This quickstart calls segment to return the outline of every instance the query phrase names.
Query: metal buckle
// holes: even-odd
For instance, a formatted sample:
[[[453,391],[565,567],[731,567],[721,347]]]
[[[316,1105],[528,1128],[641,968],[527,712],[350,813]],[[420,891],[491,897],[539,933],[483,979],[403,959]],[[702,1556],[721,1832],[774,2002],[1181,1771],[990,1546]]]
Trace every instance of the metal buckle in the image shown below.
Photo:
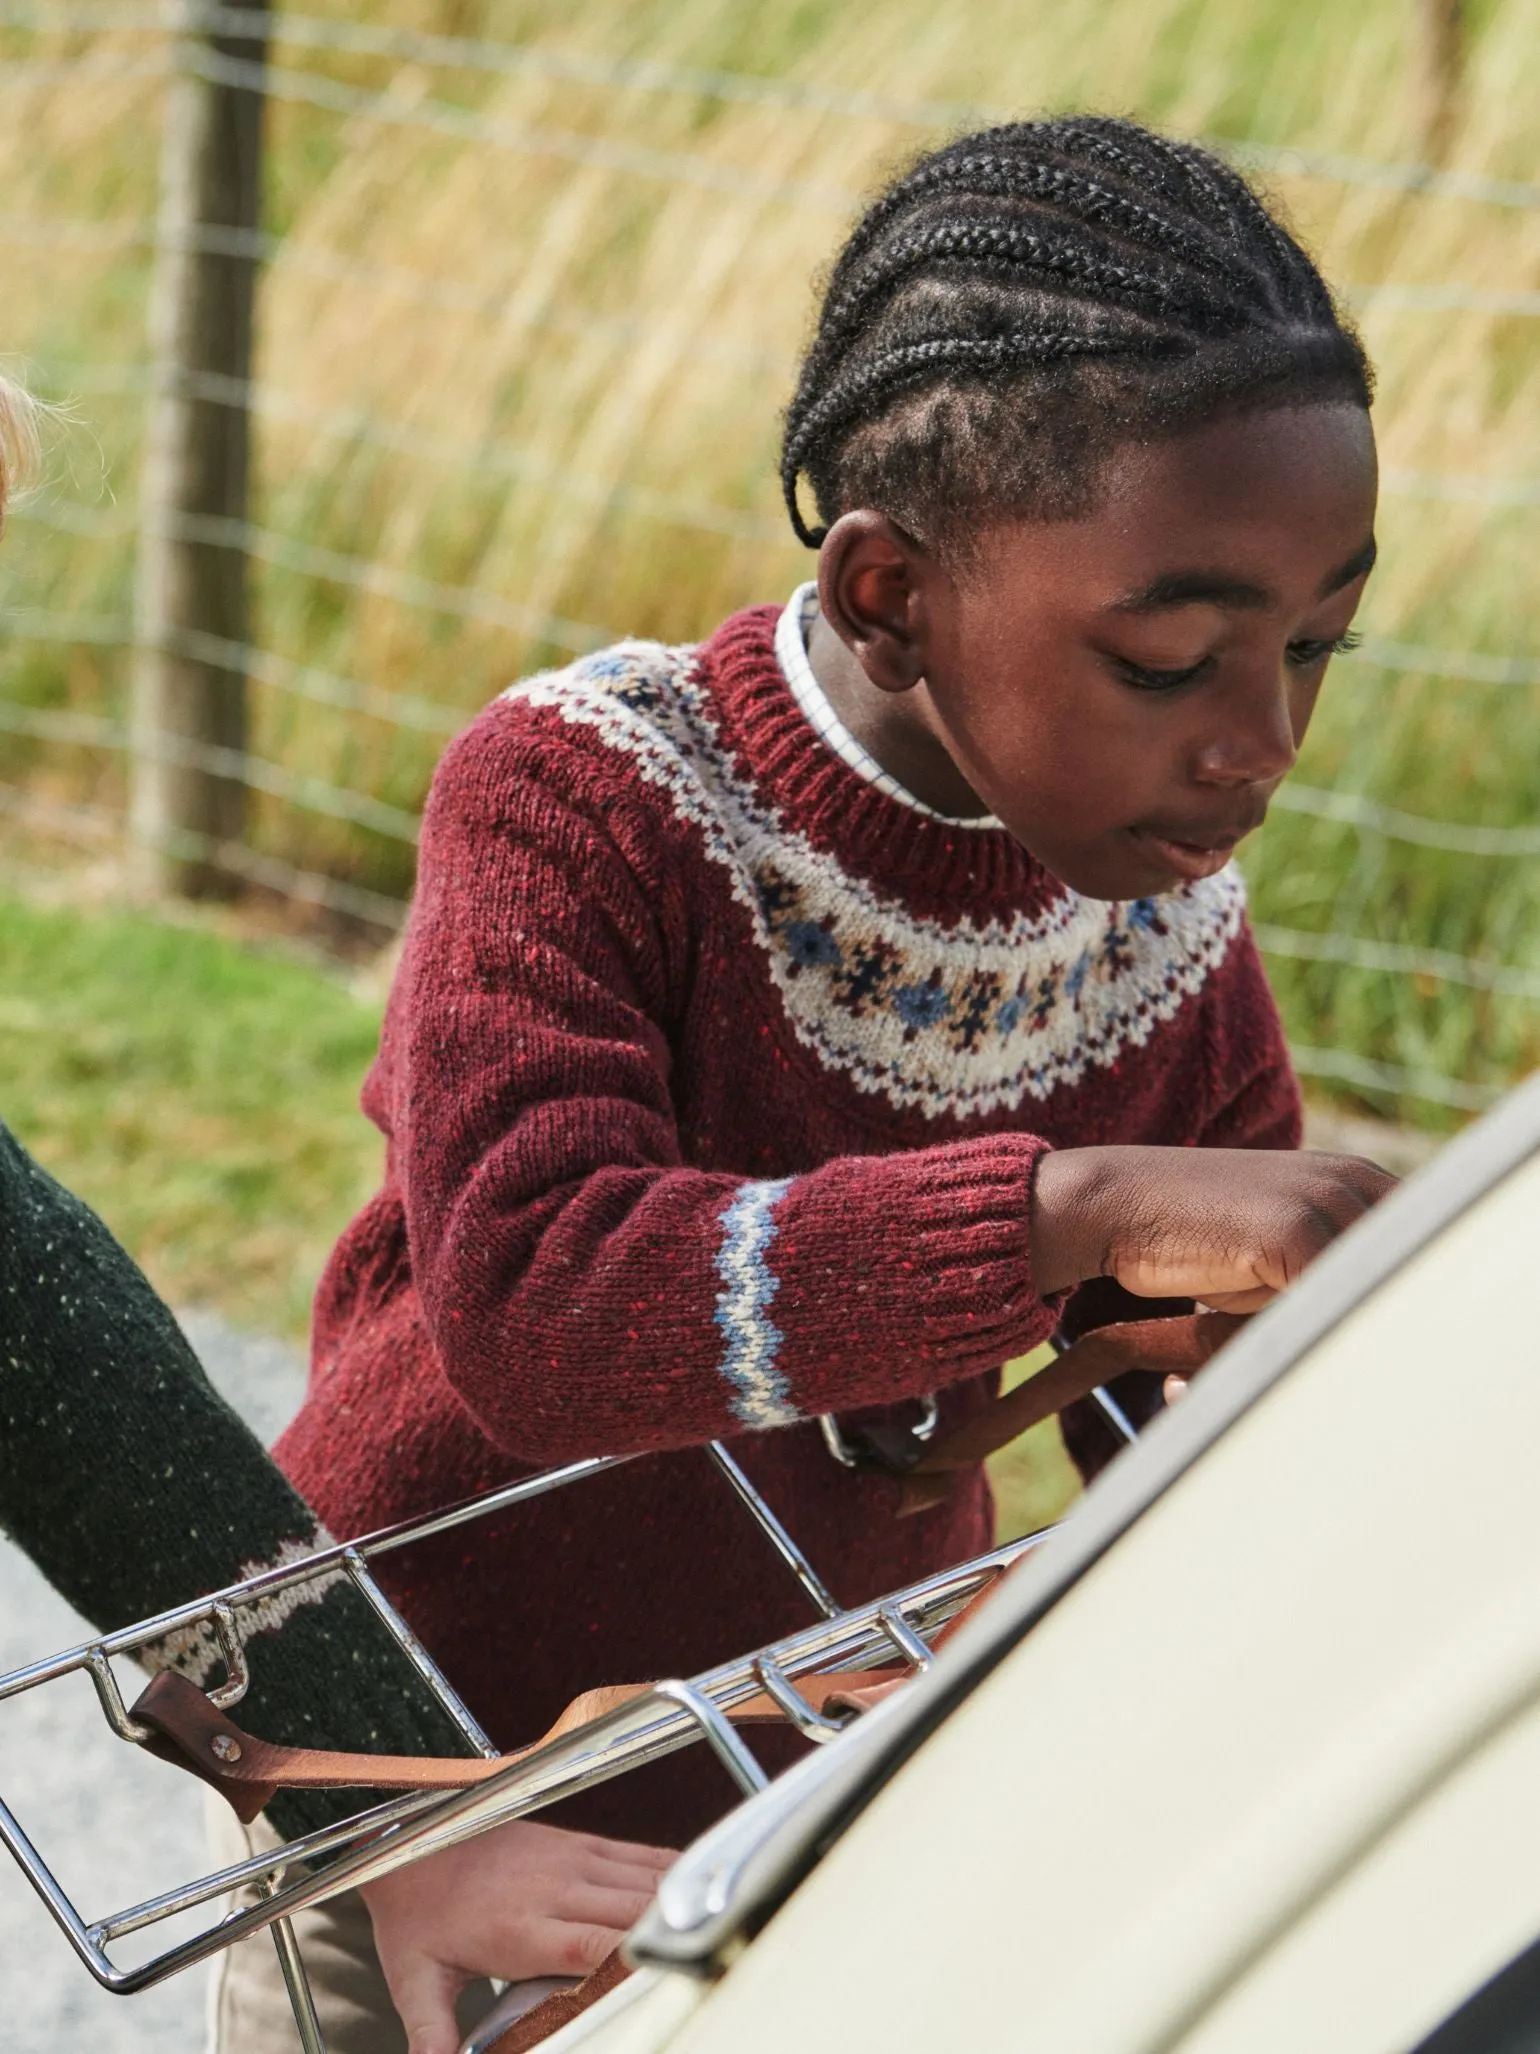
[[[856,1425],[846,1430],[835,1413],[819,1415],[818,1421],[826,1448],[833,1459],[847,1469],[904,1476],[919,1462],[939,1420],[939,1407],[935,1394],[920,1399],[921,1419],[910,1428],[889,1422]]]

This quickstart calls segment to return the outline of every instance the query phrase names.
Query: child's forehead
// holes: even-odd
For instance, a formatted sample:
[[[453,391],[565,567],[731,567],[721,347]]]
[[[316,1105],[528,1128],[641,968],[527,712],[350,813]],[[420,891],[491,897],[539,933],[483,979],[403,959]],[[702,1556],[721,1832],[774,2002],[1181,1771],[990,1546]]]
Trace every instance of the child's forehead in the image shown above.
[[[1059,554],[1090,547],[1157,562],[1196,538],[1239,538],[1357,524],[1356,547],[1372,532],[1378,484],[1374,430],[1361,406],[1318,405],[1223,417],[1156,438],[1120,444],[1101,458],[1085,510],[1068,520],[1003,520],[984,523],[1014,555]]]
[[[1372,430],[1362,408],[1325,405],[1235,416],[1155,440],[1120,445],[1102,461],[1090,505],[1076,517],[1058,520],[1010,519],[985,523],[970,554],[976,580],[1030,587],[1051,571],[1060,577],[1082,573],[1109,587],[1107,603],[1135,613],[1191,602],[1243,607],[1268,603],[1275,579],[1261,574],[1270,563],[1288,567],[1293,584],[1318,565],[1312,583],[1335,590],[1345,566],[1361,577],[1371,565],[1377,481]]]

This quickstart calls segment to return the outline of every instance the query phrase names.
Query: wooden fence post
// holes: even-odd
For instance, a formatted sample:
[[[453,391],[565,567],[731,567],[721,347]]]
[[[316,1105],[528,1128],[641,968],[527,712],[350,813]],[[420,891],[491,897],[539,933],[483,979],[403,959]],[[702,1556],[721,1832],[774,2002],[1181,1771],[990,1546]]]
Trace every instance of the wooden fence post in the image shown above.
[[[205,845],[239,839],[247,800],[239,764],[246,745],[246,677],[237,651],[251,641],[246,554],[240,531],[248,512],[253,314],[260,259],[263,87],[270,22],[268,0],[232,0],[251,20],[251,37],[211,35],[201,26],[199,0],[183,0],[168,88],[149,328],[155,378],[144,442],[131,707],[130,859],[140,886],[153,893],[214,894],[231,888]]]
[[[1419,0],[1424,95],[1422,148],[1424,161],[1436,168],[1446,161],[1459,115],[1462,96],[1465,49],[1465,0]]]

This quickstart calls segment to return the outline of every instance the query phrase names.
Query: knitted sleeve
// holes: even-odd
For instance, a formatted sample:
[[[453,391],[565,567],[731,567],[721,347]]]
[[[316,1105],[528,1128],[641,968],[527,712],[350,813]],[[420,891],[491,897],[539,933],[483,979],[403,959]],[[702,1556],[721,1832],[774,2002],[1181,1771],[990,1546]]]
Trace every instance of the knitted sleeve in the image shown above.
[[[379,1105],[404,1201],[413,1280],[448,1380],[493,1440],[531,1463],[685,1445],[893,1399],[998,1366],[1046,1337],[1057,1315],[1033,1286],[1028,1245],[1029,1186],[1045,1143],[1019,1132],[878,1157],[840,1156],[802,1174],[761,1179],[709,1173],[684,1164],[672,1097],[675,1055],[668,1029],[668,965],[692,946],[658,822],[636,790],[583,758],[587,786],[562,758],[563,742],[503,711],[487,717],[447,754],[427,809],[416,905],[389,1015],[381,1067],[391,1103]],[[711,1025],[725,1040],[764,1029],[724,1014]]]
[[[326,1544],[314,1515],[208,1381],[174,1319],[98,1218],[44,1173],[0,1124],[0,1526],[97,1630],[111,1632]],[[338,1575],[279,1595],[236,1614],[249,1646],[252,1687],[236,1715],[251,1731],[287,1743],[375,1752],[464,1754],[466,1746],[357,1590]],[[274,1826],[288,1836],[360,1810],[364,1793],[283,1793],[268,1808]],[[147,1666],[174,1666],[200,1684],[218,1681],[224,1670],[211,1629],[192,1629],[156,1646]]]

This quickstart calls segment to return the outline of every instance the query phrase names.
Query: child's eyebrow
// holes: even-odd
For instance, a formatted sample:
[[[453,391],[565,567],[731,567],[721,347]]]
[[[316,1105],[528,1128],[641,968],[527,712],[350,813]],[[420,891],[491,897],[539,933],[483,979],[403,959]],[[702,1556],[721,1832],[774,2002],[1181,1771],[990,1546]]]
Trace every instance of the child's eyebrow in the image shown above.
[[[1319,595],[1323,600],[1371,571],[1377,559],[1377,540],[1372,534],[1363,546],[1335,572],[1330,574],[1319,589]]]
[[[1198,604],[1212,605],[1247,610],[1265,609],[1275,603],[1276,595],[1265,587],[1214,569],[1164,573],[1143,587],[1113,602],[1111,611],[1140,614]]]
[[[1277,596],[1271,589],[1220,570],[1196,570],[1165,573],[1112,603],[1112,612],[1142,614],[1200,604],[1239,610],[1265,610],[1276,604]],[[1377,542],[1372,535],[1347,561],[1323,580],[1317,595],[1323,600],[1372,570],[1377,554]]]

